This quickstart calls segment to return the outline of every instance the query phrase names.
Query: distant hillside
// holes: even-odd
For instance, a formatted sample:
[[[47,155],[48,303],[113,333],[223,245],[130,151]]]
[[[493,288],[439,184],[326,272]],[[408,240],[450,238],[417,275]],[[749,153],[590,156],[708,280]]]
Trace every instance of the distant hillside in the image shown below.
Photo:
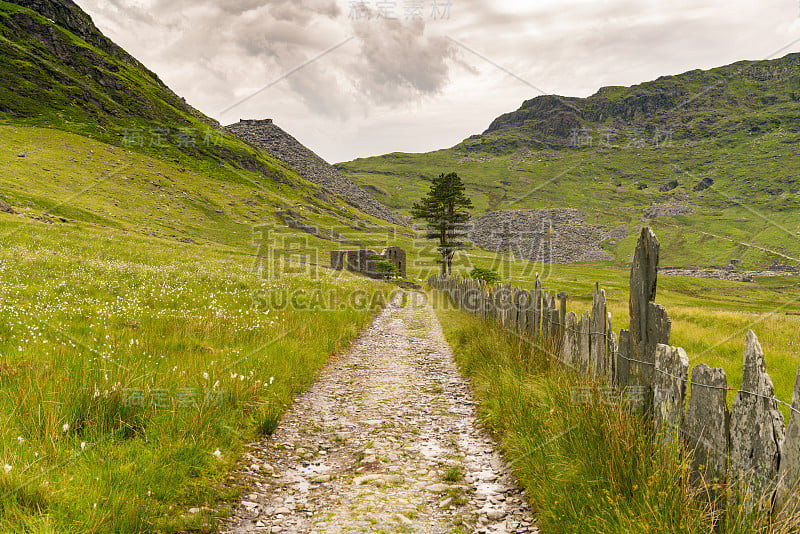
[[[652,143],[657,129],[662,137],[668,132],[673,140],[700,140],[743,133],[755,134],[782,129],[795,132],[800,124],[800,54],[790,54],[780,59],[754,62],[743,61],[707,71],[696,70],[675,76],[662,76],[656,80],[629,87],[605,87],[586,99],[548,95],[525,101],[519,109],[496,118],[483,134],[470,137],[458,147],[470,150],[509,153],[524,147],[530,149],[568,147],[576,143],[576,130],[592,130],[594,144],[607,142],[610,133],[611,144],[636,143],[637,133],[643,134],[645,144]]]
[[[400,225],[407,225],[406,222],[331,165],[272,122],[271,118],[264,120],[242,120],[238,123],[227,126],[228,129],[242,139],[289,165],[303,177],[312,182],[323,186],[346,199],[355,207],[375,217]]]
[[[519,109],[496,118],[484,133],[472,136],[452,148],[424,154],[395,153],[338,164],[337,168],[399,213],[408,214],[411,204],[425,193],[432,178],[444,171],[456,171],[463,178],[476,206],[476,217],[500,210],[565,208],[585,211],[588,224],[600,225],[607,232],[626,224],[631,236],[643,223],[655,226],[663,243],[664,265],[687,266],[727,265],[732,258],[755,267],[781,263],[798,264],[800,254],[800,53],[775,60],[739,63],[706,71],[697,70],[629,87],[605,87],[587,99],[544,95],[525,102]],[[619,262],[627,261],[628,240],[609,240],[601,246]],[[523,232],[538,231],[542,228],[517,228]]]
[[[0,159],[0,196],[22,215],[46,222],[99,225],[189,242],[214,242],[252,249],[254,227],[271,223],[289,232],[304,231],[324,240],[351,242],[386,234],[384,224],[353,208],[341,198],[302,178],[291,166],[245,142],[186,103],[151,71],[106,37],[93,24],[91,18],[70,0],[19,0],[0,3],[0,135],[4,154]],[[350,228],[357,234],[345,240],[324,228]]]

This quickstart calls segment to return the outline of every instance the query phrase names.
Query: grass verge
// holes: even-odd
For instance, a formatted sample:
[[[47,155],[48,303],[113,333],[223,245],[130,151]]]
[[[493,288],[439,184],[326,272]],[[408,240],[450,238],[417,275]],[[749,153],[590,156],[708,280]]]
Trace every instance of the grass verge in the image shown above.
[[[391,286],[344,273],[336,277],[326,271],[314,278],[307,271],[284,275],[280,280],[266,280],[253,273],[253,256],[224,247],[189,245],[107,231],[31,223],[9,216],[0,219],[0,519],[0,533],[216,532],[215,517],[226,515],[225,504],[239,489],[225,477],[247,443],[273,431],[288,401],[312,383],[331,355],[345,348],[371,320],[391,290]],[[276,298],[291,292],[295,300]],[[327,300],[313,300],[314,294],[324,294]]]

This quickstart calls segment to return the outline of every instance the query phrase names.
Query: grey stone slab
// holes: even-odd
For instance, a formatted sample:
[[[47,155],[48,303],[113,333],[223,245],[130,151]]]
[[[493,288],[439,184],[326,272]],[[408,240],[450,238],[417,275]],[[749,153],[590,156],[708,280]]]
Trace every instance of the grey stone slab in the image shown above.
[[[730,436],[730,451],[731,473],[756,501],[773,489],[778,469],[780,454],[779,444],[783,441],[785,431],[783,417],[774,398],[774,388],[766,369],[763,351],[756,336],[752,331],[748,331],[743,363],[743,378],[740,392],[736,394],[731,411]]]
[[[534,301],[533,318],[533,340],[539,340],[541,336],[541,327],[542,305],[542,291],[540,278],[538,272],[535,277],[534,292],[533,303]]]
[[[528,329],[527,323],[528,313],[530,306],[530,294],[526,289],[521,289],[520,291],[518,303],[518,331],[519,335],[526,338],[528,337],[527,333]]]
[[[692,371],[692,386],[685,417],[684,434],[688,449],[692,455],[692,477],[695,481],[700,478],[710,484],[725,484],[728,466],[730,415],[727,405],[727,379],[724,370],[720,368],[710,368],[704,364],[697,364]]]
[[[605,368],[606,372],[605,376],[608,382],[612,382],[615,380],[616,372],[616,367],[618,344],[616,336],[612,326],[612,318],[611,313],[607,313],[607,318],[606,331],[607,335],[606,352],[606,363]]]
[[[509,317],[508,326],[510,331],[516,332],[518,327],[518,310],[517,305],[519,297],[520,292],[520,288],[511,287],[510,297],[511,297],[509,304]]]
[[[634,255],[630,277],[630,288],[629,311],[631,320],[630,325],[630,337],[629,356],[633,361],[629,362],[628,375],[628,385],[636,385],[651,386],[655,360],[655,348],[658,343],[669,345],[669,319],[665,309],[652,303],[656,295],[657,281],[657,269],[659,258],[659,242],[650,228],[643,228]]]
[[[670,441],[677,441],[683,428],[689,361],[684,349],[660,344],[656,348],[655,373],[653,377],[653,401],[654,415],[653,422],[655,430],[662,432]]]
[[[568,367],[575,369],[580,369],[579,356],[579,321],[577,315],[573,312],[568,312],[565,317],[565,327],[563,348],[561,354],[561,361]]]
[[[558,294],[559,302],[559,343],[563,345],[563,339],[566,323],[567,294],[565,292],[561,292]]]
[[[578,355],[579,368],[584,374],[589,374],[591,369],[590,344],[590,333],[591,315],[588,311],[584,313],[579,322],[579,332]]]
[[[792,399],[792,406],[781,453],[780,466],[778,476],[778,485],[776,495],[776,504],[781,513],[800,513],[800,367],[798,367],[797,377]]]
[[[628,359],[630,356],[630,332],[626,329],[620,329],[618,348],[615,367],[615,379],[616,383],[621,390],[628,385],[629,363]]]
[[[561,325],[559,324],[560,318],[560,314],[555,295],[551,295],[550,312],[550,345],[552,348],[553,352],[557,354],[560,350],[562,346],[560,333],[561,329]]]
[[[551,329],[550,320],[551,316],[550,309],[550,295],[549,291],[542,291],[542,316],[541,333],[543,345],[549,344],[550,334],[550,327]]]
[[[590,337],[592,364],[592,372],[593,376],[603,378],[606,374],[605,365],[606,347],[607,343],[606,338],[607,310],[606,312],[606,298],[605,291],[596,285],[593,295],[593,302],[591,314],[591,330]]]

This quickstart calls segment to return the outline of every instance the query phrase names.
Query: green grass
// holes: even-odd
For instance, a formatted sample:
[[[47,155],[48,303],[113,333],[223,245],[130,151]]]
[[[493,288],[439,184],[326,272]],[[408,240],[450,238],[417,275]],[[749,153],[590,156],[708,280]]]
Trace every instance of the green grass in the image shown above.
[[[578,208],[587,213],[586,223],[614,228],[625,225],[634,237],[638,225],[651,224],[662,238],[663,266],[702,266],[727,265],[731,259],[739,259],[744,267],[764,267],[776,263],[797,265],[800,254],[800,209],[796,173],[800,163],[795,148],[800,141],[798,134],[768,133],[757,139],[745,139],[723,155],[713,141],[683,141],[670,148],[626,149],[611,150],[599,148],[549,150],[519,159],[516,155],[495,155],[491,161],[458,164],[459,159],[470,156],[457,147],[424,154],[392,154],[340,164],[339,168],[360,185],[378,187],[377,199],[406,215],[413,202],[419,200],[430,186],[431,178],[444,171],[456,171],[463,180],[475,206],[474,215],[496,210]],[[673,200],[693,208],[696,214],[660,218],[650,221],[642,216],[642,207]],[[627,239],[617,242],[606,241],[602,247],[613,255],[617,264],[626,263],[630,250]],[[694,193],[694,184],[707,176],[714,178],[714,188]],[[659,192],[659,188],[672,180],[678,180],[682,186],[667,193]],[[640,191],[635,186],[640,182],[648,182],[649,188]],[[794,259],[761,250],[753,246],[763,247]],[[772,195],[769,191],[783,190],[782,194]]]
[[[617,396],[612,394],[607,403],[604,386],[564,369],[547,356],[483,321],[446,305],[442,294],[430,294],[459,366],[471,381],[484,424],[500,441],[543,531],[555,533],[590,532],[622,533],[635,532],[707,532],[744,533],[793,532],[797,518],[783,524],[771,523],[769,518],[758,510],[739,505],[710,504],[703,489],[690,483],[688,473],[689,458],[668,445]],[[575,391],[590,391],[589,402],[576,402]]]
[[[26,221],[7,215],[0,217],[0,396],[0,462],[11,470],[0,472],[1,532],[123,532],[196,530],[213,531],[213,516],[226,514],[224,502],[240,490],[222,483],[247,442],[273,431],[286,404],[313,381],[319,369],[363,329],[388,295],[391,286],[347,274],[312,276],[308,270],[268,281],[252,271],[252,257],[223,247],[178,244],[152,238],[122,235],[116,230],[89,230]],[[341,303],[355,302],[352,295],[369,295],[358,307],[349,305],[328,309],[306,298],[304,309],[254,307],[254,295],[292,291],[323,292]],[[206,506],[215,510],[199,517],[185,517],[189,508]]]

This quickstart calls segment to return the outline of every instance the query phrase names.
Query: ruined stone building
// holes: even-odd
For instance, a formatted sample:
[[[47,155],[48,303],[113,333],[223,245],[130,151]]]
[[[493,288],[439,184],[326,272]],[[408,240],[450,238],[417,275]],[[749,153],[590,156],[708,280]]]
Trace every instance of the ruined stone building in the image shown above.
[[[386,277],[386,273],[382,273],[377,270],[377,264],[382,261],[390,261],[397,267],[400,277],[405,279],[407,266],[406,253],[402,248],[395,246],[386,247],[380,255],[374,251],[370,250],[331,251],[331,268],[335,270],[347,270],[353,272],[357,272],[369,277],[378,279]]]

